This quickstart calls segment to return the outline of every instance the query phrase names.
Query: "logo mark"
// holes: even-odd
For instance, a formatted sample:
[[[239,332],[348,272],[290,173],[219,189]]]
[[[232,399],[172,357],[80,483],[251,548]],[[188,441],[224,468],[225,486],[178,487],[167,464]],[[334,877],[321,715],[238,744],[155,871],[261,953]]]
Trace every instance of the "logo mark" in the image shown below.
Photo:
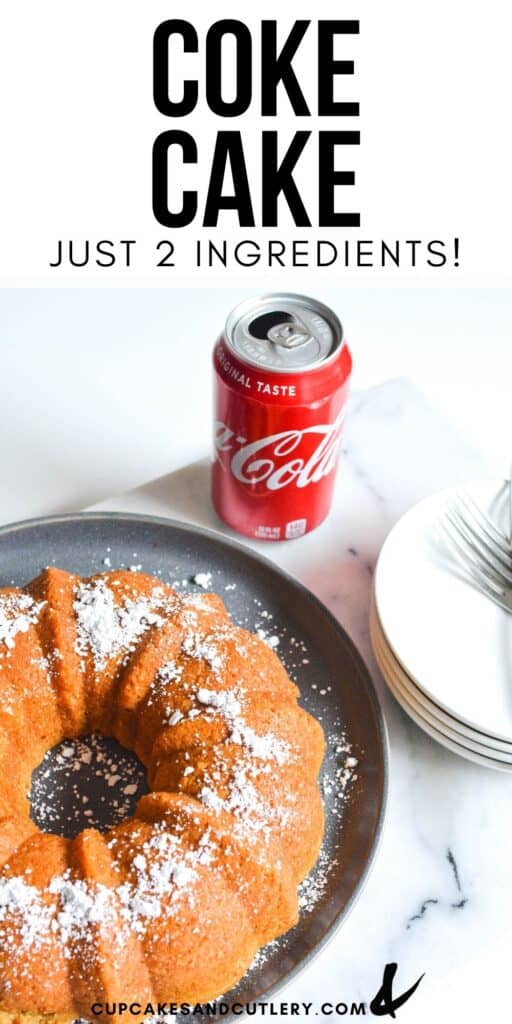
[[[374,998],[370,1004],[370,1009],[371,1013],[377,1016],[384,1016],[388,1015],[395,1019],[396,1011],[407,1002],[417,989],[424,976],[424,974],[406,991],[399,996],[393,997],[393,982],[397,969],[397,963],[388,963],[385,968],[382,984]]]
[[[344,414],[340,414],[334,423],[284,431],[247,443],[244,438],[240,439],[230,428],[220,421],[215,424],[215,448],[220,462],[228,460],[230,471],[239,482],[252,486],[259,485],[270,491],[280,490],[293,484],[300,489],[317,482],[332,472],[336,464]]]

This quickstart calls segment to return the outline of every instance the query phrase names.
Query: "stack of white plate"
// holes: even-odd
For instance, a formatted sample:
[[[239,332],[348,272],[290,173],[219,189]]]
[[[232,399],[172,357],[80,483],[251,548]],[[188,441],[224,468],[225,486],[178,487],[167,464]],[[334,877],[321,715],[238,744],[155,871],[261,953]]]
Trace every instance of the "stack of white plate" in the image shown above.
[[[370,618],[371,639],[376,659],[389,688],[409,716],[428,734],[451,751],[485,766],[512,773],[512,617],[481,594],[457,572],[456,565],[443,549],[439,524],[451,492],[443,492],[416,505],[397,524],[388,536],[378,560]],[[505,526],[505,502],[501,501],[504,485],[494,482],[471,486],[473,497]]]

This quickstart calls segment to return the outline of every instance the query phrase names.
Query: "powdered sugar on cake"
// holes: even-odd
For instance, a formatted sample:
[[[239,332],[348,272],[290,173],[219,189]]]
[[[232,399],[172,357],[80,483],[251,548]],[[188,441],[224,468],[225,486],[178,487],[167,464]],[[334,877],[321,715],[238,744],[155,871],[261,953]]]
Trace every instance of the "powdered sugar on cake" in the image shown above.
[[[215,843],[206,831],[194,848],[186,848],[180,836],[167,831],[163,825],[156,825],[150,838],[139,846],[127,868],[133,879],[111,887],[74,876],[69,870],[52,878],[45,889],[39,890],[30,884],[30,875],[0,878],[0,940],[7,949],[12,939],[9,924],[15,923],[24,950],[37,949],[58,939],[65,958],[72,956],[72,943],[79,941],[87,946],[95,937],[97,927],[101,929],[109,941],[122,947],[128,933],[143,935],[150,921],[160,917],[172,917],[176,915],[183,900],[192,901],[199,871],[213,862],[215,854]],[[109,843],[115,860],[116,839]]]
[[[211,639],[193,631],[188,631],[182,642],[182,650],[188,657],[205,661],[217,676],[221,671],[224,663],[221,655],[215,642]]]
[[[197,691],[196,697],[200,704],[204,706],[210,711],[221,715],[231,728],[228,737],[231,742],[241,745],[256,758],[263,760],[270,760],[282,765],[290,758],[290,746],[269,732],[259,735],[247,724],[242,716],[242,695],[234,691],[213,691],[201,686]]]
[[[143,634],[152,626],[162,626],[165,621],[165,613],[172,609],[172,604],[165,596],[162,588],[155,588],[150,597],[145,596],[127,597],[122,605],[116,605],[113,592],[103,579],[98,579],[92,583],[80,584],[77,589],[73,607],[76,615],[77,635],[75,646],[76,652],[84,658],[88,653],[92,654],[96,670],[101,670],[110,658],[122,652],[130,651]]]
[[[248,838],[260,835],[270,836],[270,824],[285,820],[286,808],[275,809],[258,791],[257,777],[269,773],[273,767],[285,765],[295,755],[290,745],[269,731],[258,733],[248,724],[244,716],[244,707],[247,697],[241,688],[225,690],[214,689],[205,685],[192,687],[183,683],[184,666],[169,661],[159,672],[154,684],[160,698],[165,698],[167,685],[179,683],[180,698],[186,691],[189,709],[175,708],[170,704],[165,707],[165,723],[171,726],[201,717],[207,720],[222,719],[228,726],[224,742],[238,745],[242,749],[231,771],[228,795],[219,795],[218,781],[225,773],[221,746],[214,762],[204,776],[204,783],[197,795],[203,804],[211,810],[232,813],[238,821],[238,826]],[[182,652],[188,657],[205,661],[215,681],[225,660],[214,637],[188,633],[182,645]],[[187,765],[182,773],[186,779],[192,772]]]
[[[13,649],[15,645],[15,639],[18,634],[28,632],[29,628],[38,621],[39,614],[45,602],[37,603],[27,594],[19,591],[0,595],[0,648],[4,647],[8,651]]]

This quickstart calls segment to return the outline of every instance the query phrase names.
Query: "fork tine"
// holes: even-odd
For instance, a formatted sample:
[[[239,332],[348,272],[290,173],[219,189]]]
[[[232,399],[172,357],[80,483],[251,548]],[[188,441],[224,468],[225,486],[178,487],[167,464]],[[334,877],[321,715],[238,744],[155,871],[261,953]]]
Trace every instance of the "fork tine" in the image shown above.
[[[500,581],[504,586],[512,586],[512,573],[509,572],[508,566],[503,564],[495,555],[493,551],[482,538],[477,529],[464,518],[456,507],[448,510],[447,515],[450,519],[452,525],[472,548],[474,553],[478,556],[480,560]]]
[[[508,482],[508,538],[510,550],[512,551],[512,465],[511,465],[509,477]]]
[[[495,574],[490,572],[483,564],[479,557],[475,552],[473,545],[464,536],[460,531],[457,526],[454,527],[449,517],[447,516],[443,526],[446,533],[452,544],[458,552],[467,571],[472,574],[477,573],[483,578],[485,578],[489,586],[493,587],[493,592],[503,597],[504,591],[504,587],[498,580]]]
[[[462,493],[458,495],[457,505],[466,518],[470,518],[478,529],[483,533],[491,545],[512,565],[512,554],[509,548],[507,538],[492,521],[489,516],[473,502],[470,496]]]
[[[508,612],[512,612],[512,599],[505,594],[499,594],[489,586],[483,577],[476,571],[472,574],[475,581],[475,585],[488,597],[501,608]]]
[[[512,558],[512,554],[509,540],[505,534],[484,510],[479,507],[468,492],[464,491],[459,491],[458,496],[459,500],[465,504],[488,537],[496,543],[503,552],[507,554],[510,561]]]
[[[459,560],[466,570],[466,578],[468,582],[495,603],[495,604],[508,613],[512,613],[512,596],[490,584],[488,582],[482,571],[472,562],[468,564],[467,552],[461,544],[460,546],[457,537],[453,537],[451,531],[443,524],[446,535],[451,542],[459,556]]]
[[[472,555],[473,562],[476,556],[478,567],[483,571],[490,580],[503,588],[512,587],[512,575],[502,569],[493,558],[489,556],[485,548],[475,540],[475,536],[468,529],[464,521],[448,510],[446,514],[446,517],[458,535],[465,543],[468,554]]]
[[[512,586],[512,561],[506,558],[501,550],[490,543],[475,524],[468,516],[464,516],[458,506],[454,505],[451,509],[452,514],[458,519],[466,530],[471,534],[478,549],[481,550],[483,557],[489,556],[497,565],[496,568],[502,570],[507,582]]]
[[[476,587],[480,590],[496,604],[504,610],[510,613],[512,612],[512,599],[504,595],[497,594],[476,571],[473,575]]]

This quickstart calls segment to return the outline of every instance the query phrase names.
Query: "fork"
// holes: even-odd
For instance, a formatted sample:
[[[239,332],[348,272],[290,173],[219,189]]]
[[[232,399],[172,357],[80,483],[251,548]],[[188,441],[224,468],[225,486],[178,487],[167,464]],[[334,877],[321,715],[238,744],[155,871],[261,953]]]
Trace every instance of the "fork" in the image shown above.
[[[512,548],[511,541],[486,512],[481,509],[467,492],[461,491],[447,508],[443,523],[444,532],[471,579],[478,589],[507,612],[512,613]],[[512,483],[508,482],[510,515],[512,520],[511,493]]]
[[[508,483],[508,517],[509,539],[509,545],[512,551],[512,464],[511,464]]]

